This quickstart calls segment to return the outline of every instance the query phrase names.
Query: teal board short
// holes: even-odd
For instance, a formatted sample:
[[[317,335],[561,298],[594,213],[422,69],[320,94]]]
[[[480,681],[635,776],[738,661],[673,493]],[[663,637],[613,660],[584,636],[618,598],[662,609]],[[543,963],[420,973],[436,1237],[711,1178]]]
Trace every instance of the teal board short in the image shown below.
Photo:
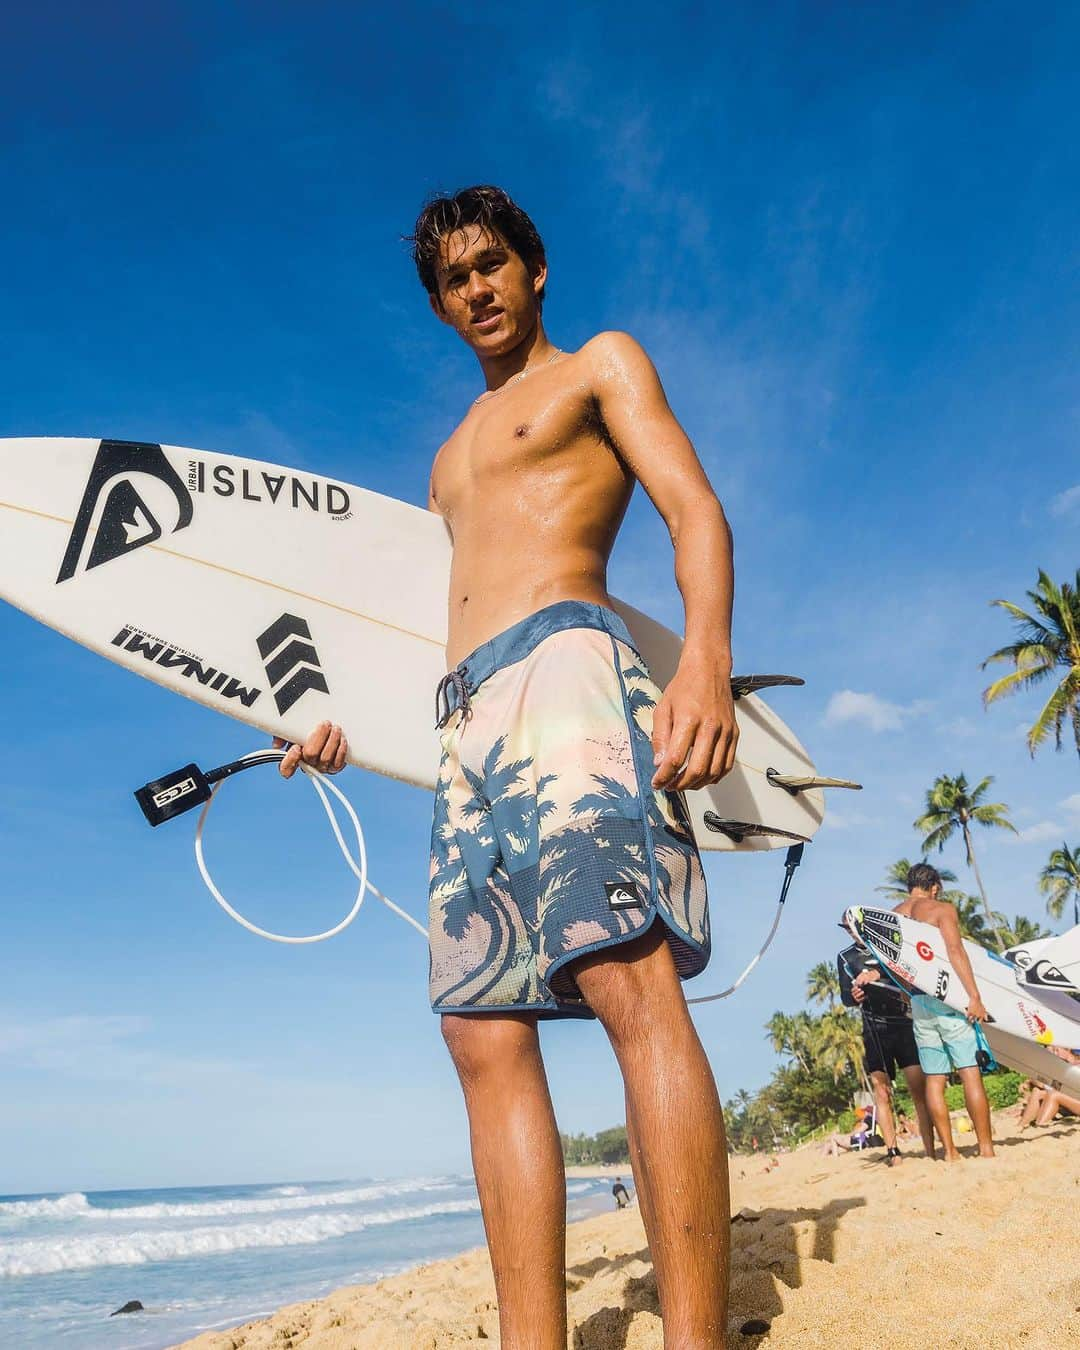
[[[924,1073],[947,1075],[954,1070],[976,1066],[979,1046],[976,1029],[963,1014],[931,996],[912,994],[911,999],[914,1034],[920,1065]]]

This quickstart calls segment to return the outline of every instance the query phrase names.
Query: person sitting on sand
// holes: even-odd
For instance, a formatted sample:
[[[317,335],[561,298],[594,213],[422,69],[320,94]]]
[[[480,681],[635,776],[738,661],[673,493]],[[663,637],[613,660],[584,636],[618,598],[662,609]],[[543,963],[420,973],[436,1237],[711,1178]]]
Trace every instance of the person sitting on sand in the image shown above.
[[[838,1156],[840,1152],[853,1151],[860,1151],[868,1146],[870,1135],[870,1119],[865,1115],[863,1107],[857,1110],[857,1118],[850,1135],[846,1141],[840,1134],[833,1134],[825,1144],[822,1151],[825,1156]]]
[[[629,1205],[630,1197],[626,1188],[619,1177],[617,1177],[612,1188],[612,1193],[618,1209],[621,1209]]]
[[[959,923],[954,906],[941,900],[941,875],[928,863],[917,863],[910,868],[907,877],[908,898],[895,907],[895,911],[938,928],[950,961],[969,999],[966,1014],[961,1014],[938,999],[924,994],[911,995],[914,1032],[921,1067],[926,1077],[926,1095],[931,1120],[943,1145],[946,1162],[960,1159],[954,1142],[944,1093],[951,1070],[957,1072],[963,1086],[966,1106],[977,1136],[979,1157],[994,1157],[990,1109],[978,1063],[979,1043],[975,1025],[988,1019],[960,933]],[[866,985],[881,978],[880,971],[865,970],[855,982]]]
[[[1033,1124],[1037,1126],[1048,1126],[1060,1114],[1071,1116],[1080,1116],[1080,1098],[1045,1083],[1036,1083],[1030,1080],[1031,1085],[1020,1118],[1019,1128],[1022,1130]],[[1061,1047],[1048,1047],[1052,1052],[1069,1064],[1080,1064],[1080,1053]]]

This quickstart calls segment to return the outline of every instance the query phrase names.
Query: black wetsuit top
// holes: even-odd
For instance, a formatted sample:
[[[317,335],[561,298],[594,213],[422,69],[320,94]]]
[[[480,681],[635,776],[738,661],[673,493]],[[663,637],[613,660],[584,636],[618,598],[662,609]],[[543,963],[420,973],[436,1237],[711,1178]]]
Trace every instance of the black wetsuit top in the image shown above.
[[[865,997],[861,1004],[857,1003],[852,994],[853,979],[867,969],[877,967],[878,963],[864,950],[853,944],[838,954],[837,961],[842,1003],[849,1007],[859,1007],[865,1019],[869,1017],[875,1021],[910,1021],[910,1004],[905,994],[882,973],[880,979],[864,987]]]

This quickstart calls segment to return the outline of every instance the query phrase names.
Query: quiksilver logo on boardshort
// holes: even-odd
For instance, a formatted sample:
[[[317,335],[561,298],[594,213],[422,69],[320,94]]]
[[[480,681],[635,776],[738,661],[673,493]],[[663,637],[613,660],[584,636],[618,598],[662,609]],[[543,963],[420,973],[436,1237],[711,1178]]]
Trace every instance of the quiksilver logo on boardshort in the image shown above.
[[[84,556],[85,571],[114,560],[162,537],[166,527],[159,521],[136,484],[140,478],[164,484],[175,500],[176,519],[166,525],[171,534],[190,525],[193,515],[192,496],[158,444],[103,440],[97,450],[57,578],[57,584],[74,577]],[[93,541],[87,543],[93,529]]]
[[[641,907],[643,903],[639,889],[635,884],[619,882],[605,883],[605,888],[610,908],[615,909],[634,907]]]

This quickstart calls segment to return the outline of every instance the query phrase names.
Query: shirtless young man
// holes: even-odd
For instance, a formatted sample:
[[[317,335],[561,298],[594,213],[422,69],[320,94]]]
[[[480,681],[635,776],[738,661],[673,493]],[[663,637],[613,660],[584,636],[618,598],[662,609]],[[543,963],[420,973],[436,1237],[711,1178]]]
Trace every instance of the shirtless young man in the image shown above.
[[[597,1017],[611,1040],[624,1080],[632,1167],[656,1275],[667,1350],[712,1350],[725,1344],[729,1230],[726,1148],[719,1097],[679,982],[705,968],[710,948],[703,873],[679,792],[719,780],[733,765],[738,734],[731,692],[732,545],[724,513],[643,349],[624,333],[602,333],[571,354],[552,345],[541,320],[547,266],[542,243],[530,219],[499,188],[477,187],[429,203],[416,224],[413,255],[433,312],[475,352],[486,386],[434,459],[428,506],[442,516],[453,540],[446,678],[438,691],[442,758],[431,839],[431,997],[465,1094],[474,1167],[496,1285],[503,1350],[566,1350],[565,1181],[560,1142],[540,1051],[537,1022],[543,1017]],[[652,682],[606,590],[606,563],[636,482],[644,487],[671,531],[687,637],[678,671],[663,695]],[[290,773],[302,757],[334,767],[341,756],[339,730],[323,727],[282,766]]]
[[[961,1079],[967,1109],[973,1123],[981,1157],[994,1157],[990,1109],[977,1060],[979,1045],[974,1025],[988,1019],[969,959],[964,949],[955,907],[940,899],[942,884],[939,872],[927,863],[917,863],[910,868],[907,877],[908,897],[895,907],[895,911],[940,929],[948,957],[969,998],[965,1016],[930,995],[912,994],[911,1001],[915,1039],[926,1084],[926,1100],[933,1126],[942,1143],[946,1161],[957,1161],[960,1157],[953,1140],[945,1093],[949,1073],[955,1070]],[[879,971],[866,970],[856,978],[855,984],[865,985],[879,978]]]

